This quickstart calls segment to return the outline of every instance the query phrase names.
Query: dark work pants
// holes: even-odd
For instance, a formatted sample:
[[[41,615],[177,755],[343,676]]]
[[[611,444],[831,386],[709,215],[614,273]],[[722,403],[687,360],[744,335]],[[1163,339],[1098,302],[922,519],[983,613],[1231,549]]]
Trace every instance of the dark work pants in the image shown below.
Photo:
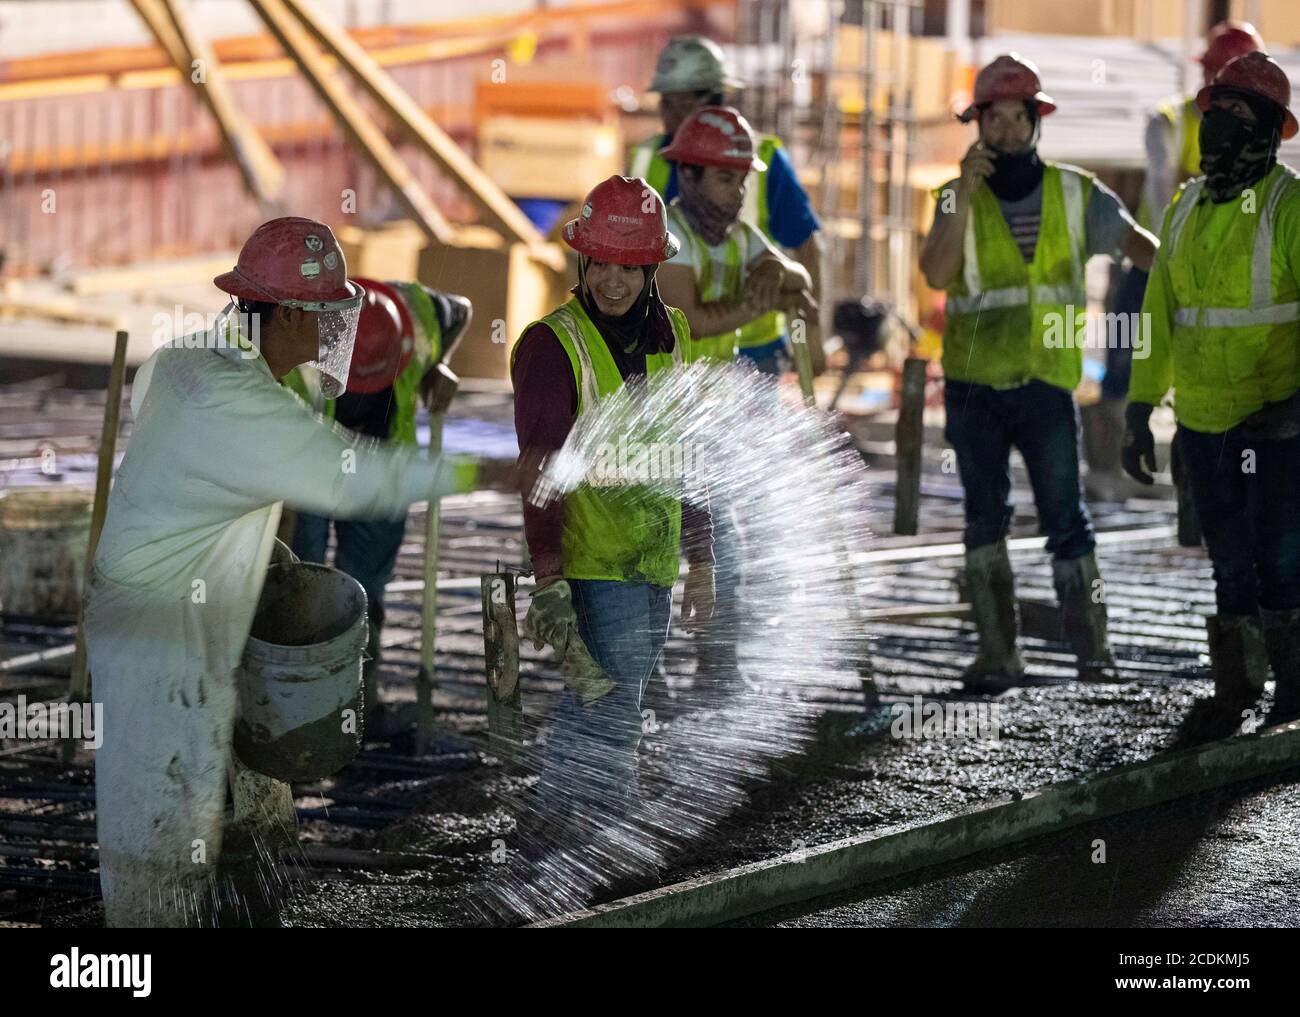
[[[1239,426],[1222,433],[1197,432],[1180,426],[1178,433],[1184,469],[1189,479],[1206,546],[1212,562],[1219,614],[1256,616],[1260,607],[1281,611],[1300,608],[1300,438],[1270,441],[1249,438]]]
[[[1013,446],[1019,450],[1028,470],[1041,529],[1047,537],[1047,548],[1057,560],[1073,560],[1092,552],[1095,542],[1091,521],[1081,496],[1079,473],[1079,414],[1070,391],[1036,380],[1014,389],[995,389],[990,386],[948,379],[945,384],[946,438],[954,450],[965,496],[965,545],[971,549],[998,542],[1006,536],[1012,515],[1009,497],[1011,482],[1010,452]]]

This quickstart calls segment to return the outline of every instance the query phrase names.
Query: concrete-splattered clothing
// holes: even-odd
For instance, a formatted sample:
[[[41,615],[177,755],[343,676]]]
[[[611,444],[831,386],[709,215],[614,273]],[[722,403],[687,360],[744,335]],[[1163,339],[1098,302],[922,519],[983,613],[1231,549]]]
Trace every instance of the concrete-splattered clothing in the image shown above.
[[[132,389],[133,433],[111,494],[85,605],[85,630],[94,697],[104,705],[105,737],[95,762],[101,881],[109,926],[182,926],[204,921],[221,848],[228,767],[237,701],[234,673],[249,634],[284,500],[304,510],[340,516],[396,515],[415,501],[470,489],[475,466],[424,456],[417,449],[379,446],[326,424],[277,383],[264,359],[250,350],[184,343],[160,349],[141,367]]]

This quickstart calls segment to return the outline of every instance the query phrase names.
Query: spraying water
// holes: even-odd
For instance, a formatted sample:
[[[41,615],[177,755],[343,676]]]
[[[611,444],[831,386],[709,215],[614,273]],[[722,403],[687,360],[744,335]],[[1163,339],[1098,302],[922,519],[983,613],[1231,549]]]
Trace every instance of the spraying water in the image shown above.
[[[682,500],[686,540],[701,524],[712,530],[717,598],[714,620],[696,635],[694,660],[658,659],[640,701],[639,764],[622,767],[608,719],[582,725],[594,715],[569,694],[553,716],[545,746],[532,741],[517,748],[520,764],[537,785],[507,803],[519,819],[509,863],[498,867],[479,902],[485,917],[495,920],[535,920],[582,908],[601,896],[653,886],[661,868],[732,816],[773,760],[805,749],[827,698],[837,689],[857,689],[867,663],[866,635],[857,610],[868,588],[862,554],[869,548],[867,475],[860,455],[824,413],[781,399],[776,381],[744,365],[697,363],[626,385],[579,416],[564,448],[547,463],[530,496],[539,506],[589,483],[643,501],[647,494]],[[672,691],[671,719],[654,709]],[[623,644],[634,648],[638,635],[654,641],[655,632],[630,633]],[[652,610],[640,624],[657,628],[661,617]]]

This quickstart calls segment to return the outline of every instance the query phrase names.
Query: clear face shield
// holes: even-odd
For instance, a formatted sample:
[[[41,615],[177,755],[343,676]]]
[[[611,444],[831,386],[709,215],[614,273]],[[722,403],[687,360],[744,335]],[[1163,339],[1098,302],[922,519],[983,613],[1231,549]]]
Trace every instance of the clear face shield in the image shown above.
[[[318,357],[307,365],[319,370],[322,393],[328,398],[338,398],[346,389],[364,291],[361,287],[349,280],[350,297],[335,301],[282,301],[285,305],[315,312],[318,324]]]

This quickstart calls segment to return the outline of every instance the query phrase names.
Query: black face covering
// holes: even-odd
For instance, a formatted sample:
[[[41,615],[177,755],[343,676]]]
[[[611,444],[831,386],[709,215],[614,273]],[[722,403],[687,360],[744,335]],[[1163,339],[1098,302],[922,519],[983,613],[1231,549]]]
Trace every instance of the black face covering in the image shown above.
[[[1206,190],[1214,204],[1234,200],[1245,188],[1263,178],[1275,164],[1280,138],[1280,112],[1270,103],[1252,96],[1241,96],[1258,118],[1252,124],[1224,109],[1213,107],[1204,113],[1199,132],[1202,171],[1206,176]]]
[[[635,301],[624,314],[616,316],[608,315],[601,311],[588,285],[586,273],[591,259],[584,255],[579,261],[579,282],[577,294],[592,321],[607,340],[615,342],[627,354],[647,352],[653,340],[650,313],[653,302],[659,300],[655,279],[658,265],[641,266],[644,278],[643,286]]]
[[[985,180],[990,189],[999,198],[1006,201],[1017,201],[1029,195],[1041,182],[1044,172],[1044,166],[1036,150],[1041,125],[1036,103],[1026,103],[1026,110],[1033,126],[1033,131],[1028,147],[1025,151],[1008,153],[989,146],[994,154],[994,172]]]

